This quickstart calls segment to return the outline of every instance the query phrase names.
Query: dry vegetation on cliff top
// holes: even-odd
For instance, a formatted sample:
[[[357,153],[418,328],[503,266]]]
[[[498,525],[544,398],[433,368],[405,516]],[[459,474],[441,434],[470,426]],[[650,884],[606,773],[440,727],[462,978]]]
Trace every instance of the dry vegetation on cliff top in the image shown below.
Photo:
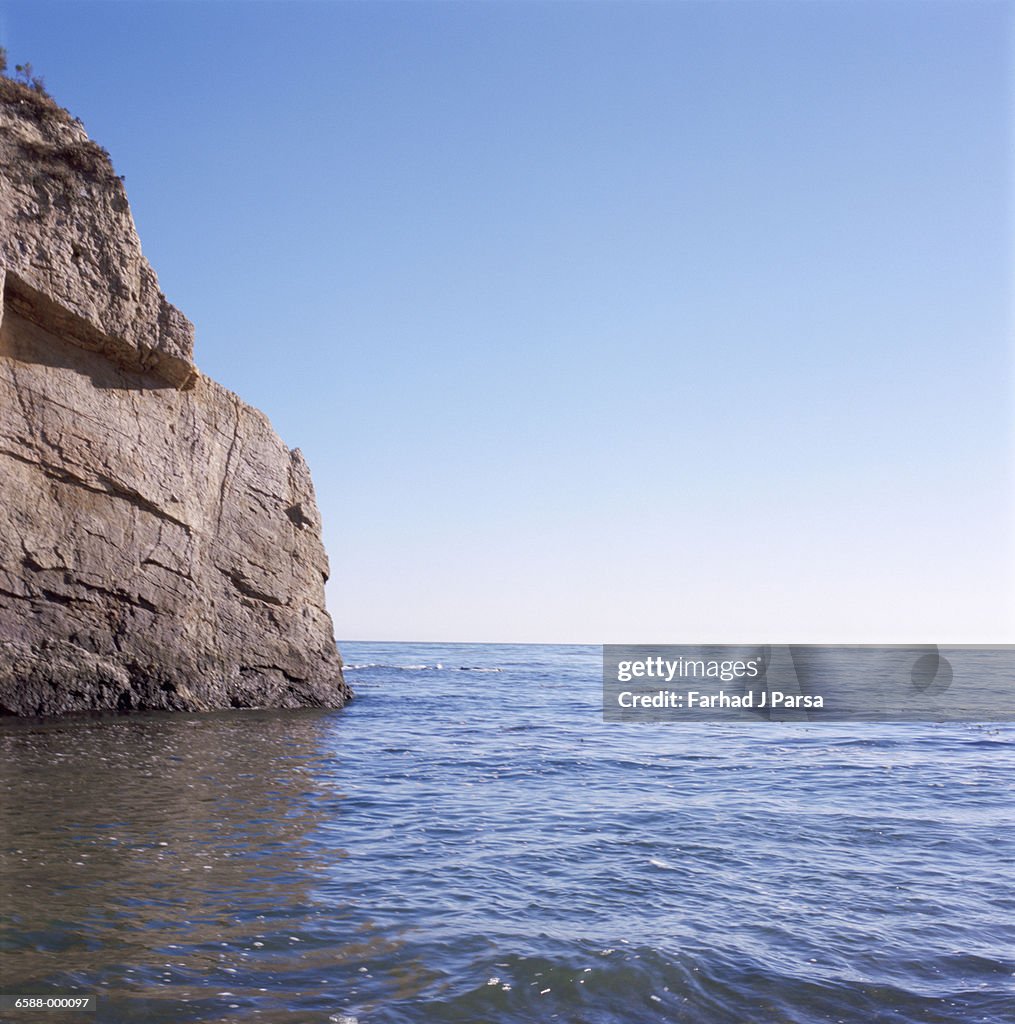
[[[20,114],[30,116],[39,126],[42,140],[18,138],[17,142],[26,160],[37,163],[49,177],[68,185],[72,184],[76,175],[84,174],[102,180],[118,178],[106,149],[85,136],[80,120],[58,104],[48,93],[41,78],[33,76],[30,64],[18,65],[18,80],[7,75],[6,51],[0,48],[0,103],[17,107]],[[67,129],[77,129],[70,134]]]

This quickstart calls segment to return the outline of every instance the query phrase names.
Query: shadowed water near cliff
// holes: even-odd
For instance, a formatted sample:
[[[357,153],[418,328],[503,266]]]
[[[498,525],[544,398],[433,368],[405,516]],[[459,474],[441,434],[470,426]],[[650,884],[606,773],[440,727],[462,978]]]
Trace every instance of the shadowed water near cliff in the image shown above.
[[[996,1022],[1009,1019],[1015,968],[1015,906],[1006,872],[1015,855],[1012,726],[607,725],[602,722],[598,648],[344,644],[359,699],[342,712],[253,712],[2,725],[4,992],[97,993],[100,1013],[60,1017],[98,1022],[502,1022],[780,1021]]]
[[[5,735],[5,845],[2,865],[7,921],[3,983],[8,987],[81,988],[112,994],[102,1002],[102,1020],[191,1020],[221,1013],[231,1002],[256,1000],[262,985],[297,1003],[322,982],[311,977],[322,953],[310,935],[342,935],[341,946],[327,960],[389,952],[393,940],[379,937],[366,918],[347,921],[344,903],[322,903],[316,892],[348,856],[340,844],[319,841],[324,823],[340,821],[342,796],[325,752],[334,723],[314,713],[279,716],[254,712],[244,716],[152,717],[23,727]]]

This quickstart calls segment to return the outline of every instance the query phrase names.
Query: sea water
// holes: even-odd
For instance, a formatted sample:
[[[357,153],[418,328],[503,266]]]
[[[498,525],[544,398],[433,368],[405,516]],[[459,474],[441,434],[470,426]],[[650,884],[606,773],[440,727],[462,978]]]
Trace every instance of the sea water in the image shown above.
[[[1,726],[2,992],[98,995],[98,1013],[60,1013],[56,1019],[104,1024],[169,1022],[587,1022],[996,1022],[1015,1020],[1015,795],[1015,728],[1009,725],[604,724],[599,649],[588,646],[342,644],[356,700],[343,711],[148,715]]]

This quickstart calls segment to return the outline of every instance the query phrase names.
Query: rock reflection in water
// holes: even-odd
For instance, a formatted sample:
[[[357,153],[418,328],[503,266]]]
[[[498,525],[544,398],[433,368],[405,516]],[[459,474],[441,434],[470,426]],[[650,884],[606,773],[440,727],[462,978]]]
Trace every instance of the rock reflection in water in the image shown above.
[[[355,892],[335,891],[346,850],[316,832],[325,819],[338,834],[343,795],[335,783],[324,737],[336,727],[333,713],[250,713],[186,717],[156,716],[7,726],[1,731],[4,840],[0,861],[4,908],[4,991],[97,992],[105,1020],[196,1020],[227,1007],[237,1018],[259,1005],[258,1020],[271,1020],[271,1008],[289,989],[305,1006],[307,991],[320,991],[322,1009],[347,1003],[343,990],[362,983],[358,965],[378,958],[397,963],[400,943],[388,927],[383,938],[355,902]],[[404,998],[426,974],[405,962],[390,980]]]

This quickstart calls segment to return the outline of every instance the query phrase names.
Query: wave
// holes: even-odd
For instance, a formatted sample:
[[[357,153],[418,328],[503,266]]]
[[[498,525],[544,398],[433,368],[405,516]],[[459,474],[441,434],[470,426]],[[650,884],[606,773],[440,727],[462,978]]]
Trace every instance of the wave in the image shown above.
[[[400,665],[381,663],[347,664],[343,666],[344,671],[381,670],[406,672],[415,671],[457,671],[481,673],[500,673],[505,669],[498,667],[470,666],[466,665],[460,666],[446,666],[439,662],[432,665],[419,664]]]
[[[383,663],[364,663],[362,664],[344,664],[343,671],[350,671],[378,669],[402,671],[436,671],[443,670],[444,666],[440,663],[436,663],[432,665],[420,664],[398,665]]]
[[[699,1024],[760,1023],[777,1020],[789,1024],[811,1024],[831,1020],[891,1020],[903,1024],[920,1024],[931,1019],[946,1024],[961,1024],[972,1019],[998,1024],[1007,1019],[1005,1007],[997,992],[968,991],[959,978],[945,979],[938,993],[930,994],[885,976],[859,979],[820,970],[809,962],[790,969],[747,954],[700,947],[671,953],[619,939],[617,947],[522,954],[467,956],[452,944],[443,947],[441,960],[459,969],[443,971],[430,991],[419,991],[408,999],[377,991],[374,1000],[345,1010],[347,1017],[379,1024],[412,1024],[477,1020],[509,1024],[528,1024],[555,1019],[613,1024],[658,1020]]]

